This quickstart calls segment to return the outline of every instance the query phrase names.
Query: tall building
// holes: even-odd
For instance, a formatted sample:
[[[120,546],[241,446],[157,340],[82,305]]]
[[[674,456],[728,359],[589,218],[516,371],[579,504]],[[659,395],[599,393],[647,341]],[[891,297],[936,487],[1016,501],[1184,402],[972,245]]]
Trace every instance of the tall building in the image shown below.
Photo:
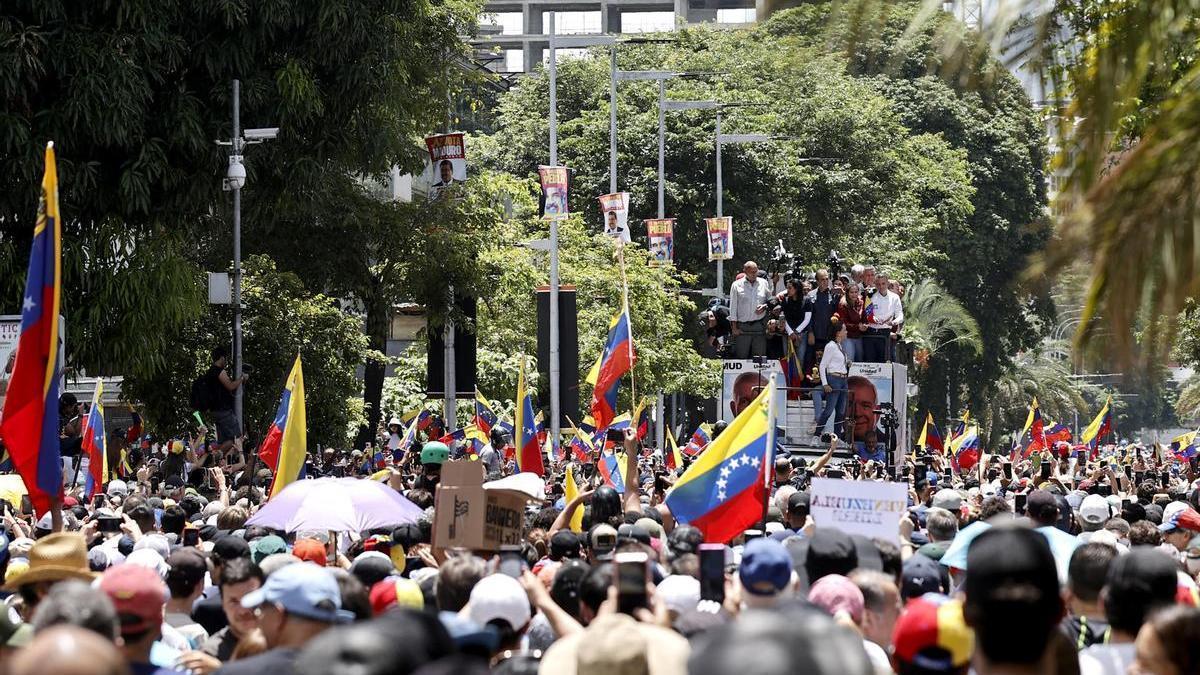
[[[608,0],[586,1],[550,0],[495,0],[487,3],[480,19],[479,37],[474,42],[478,57],[493,71],[506,74],[518,74],[532,71],[535,65],[546,60],[548,52],[549,12],[555,12],[556,34],[632,34],[671,31],[679,25],[707,22],[736,26],[754,23],[756,14],[755,0]],[[559,49],[559,59],[570,58],[581,50]]]

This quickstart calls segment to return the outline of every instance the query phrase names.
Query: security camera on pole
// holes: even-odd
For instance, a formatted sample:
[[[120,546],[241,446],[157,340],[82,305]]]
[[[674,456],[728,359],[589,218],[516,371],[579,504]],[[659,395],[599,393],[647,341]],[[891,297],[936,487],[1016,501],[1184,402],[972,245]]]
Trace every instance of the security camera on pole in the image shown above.
[[[277,138],[279,128],[259,128],[242,130],[240,120],[240,81],[236,79],[232,83],[232,135],[230,141],[217,141],[218,145],[231,147],[226,177],[222,188],[233,193],[233,248],[234,266],[232,292],[234,315],[233,344],[235,379],[240,380],[243,374],[242,345],[242,306],[240,292],[242,271],[241,264],[241,190],[246,184],[247,174],[243,161],[242,152],[247,145],[260,143]],[[243,422],[243,386],[235,390],[235,414],[240,434],[244,433]]]

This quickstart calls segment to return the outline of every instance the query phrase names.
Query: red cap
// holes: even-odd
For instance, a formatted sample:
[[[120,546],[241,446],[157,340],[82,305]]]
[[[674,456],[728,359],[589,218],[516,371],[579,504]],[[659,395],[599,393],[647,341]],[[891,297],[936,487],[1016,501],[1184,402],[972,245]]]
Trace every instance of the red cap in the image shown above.
[[[397,577],[388,577],[376,583],[370,590],[369,597],[373,615],[378,616],[394,606],[411,609],[421,610],[424,606],[424,596],[418,584],[410,579]]]
[[[327,562],[327,555],[325,547],[321,542],[315,539],[307,538],[300,538],[295,541],[292,550],[292,554],[303,561],[314,563],[321,566],[325,566]]]
[[[112,601],[118,614],[137,618],[133,620],[123,620],[121,624],[121,633],[126,634],[143,632],[163,622],[164,608],[168,593],[167,587],[155,572],[145,567],[125,564],[109,568],[100,578],[99,587]]]
[[[62,506],[67,508],[74,507],[79,505],[79,501],[73,496],[68,495],[63,497]]]

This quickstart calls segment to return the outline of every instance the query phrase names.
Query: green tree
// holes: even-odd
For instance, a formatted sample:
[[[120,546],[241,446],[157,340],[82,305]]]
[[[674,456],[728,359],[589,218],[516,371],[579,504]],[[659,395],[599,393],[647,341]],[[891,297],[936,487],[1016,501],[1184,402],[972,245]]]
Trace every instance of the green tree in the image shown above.
[[[244,425],[256,443],[260,439],[274,416],[287,377],[297,354],[301,356],[304,372],[309,444],[341,445],[363,422],[356,368],[368,357],[367,342],[358,320],[344,313],[336,300],[309,292],[296,274],[278,271],[274,263],[264,256],[253,256],[244,263],[247,271],[243,286],[245,353],[253,356],[251,379],[247,382],[244,404]],[[214,305],[198,320],[186,326],[161,356],[168,365],[156,378],[126,377],[123,386],[124,396],[142,403],[148,429],[161,434],[174,434],[193,425],[187,396],[193,379],[207,369],[212,348],[230,342],[230,307]]]

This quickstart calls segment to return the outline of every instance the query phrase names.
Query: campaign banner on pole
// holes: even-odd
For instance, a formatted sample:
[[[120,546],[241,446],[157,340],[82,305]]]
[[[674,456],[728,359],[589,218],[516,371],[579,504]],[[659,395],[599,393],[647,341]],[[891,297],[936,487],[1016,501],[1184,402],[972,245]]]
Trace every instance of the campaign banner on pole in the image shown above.
[[[650,266],[664,266],[672,263],[674,250],[673,233],[674,217],[664,219],[645,219],[649,243],[649,250],[651,255]]]
[[[631,239],[628,226],[629,193],[624,192],[601,195],[598,199],[604,220],[603,234],[623,243],[629,243]]]
[[[543,213],[543,219],[564,218],[569,215],[568,204],[569,178],[567,168],[558,166],[539,166],[539,174],[544,198]]]
[[[898,523],[907,510],[908,488],[907,483],[864,481],[823,478],[813,478],[810,489],[811,499],[810,512],[814,522],[821,528],[829,527],[838,529],[848,534],[857,534],[899,543]]]
[[[713,261],[733,259],[732,216],[723,217],[711,218],[706,219],[708,250],[708,261]]]
[[[465,150],[464,134],[459,133],[429,136],[425,140],[429,156],[429,161],[426,167],[426,176],[429,186],[429,199],[437,199],[445,189],[456,183],[464,182],[467,177],[467,164]]]

